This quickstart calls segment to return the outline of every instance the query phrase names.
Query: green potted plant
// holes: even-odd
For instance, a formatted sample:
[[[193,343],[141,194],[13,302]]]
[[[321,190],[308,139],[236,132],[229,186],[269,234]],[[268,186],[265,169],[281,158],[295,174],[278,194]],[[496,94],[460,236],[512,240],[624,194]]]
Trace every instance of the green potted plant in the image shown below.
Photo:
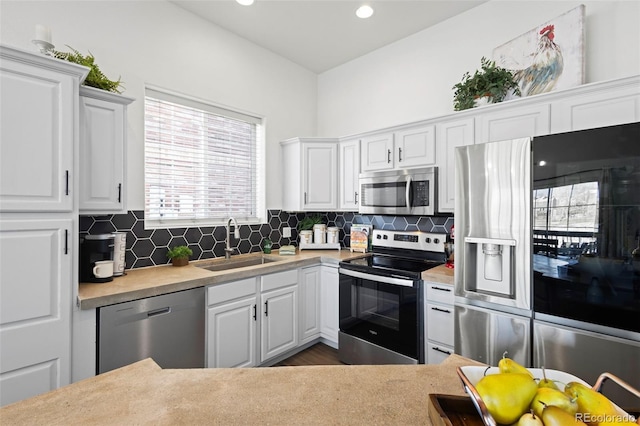
[[[314,225],[323,223],[323,218],[321,215],[317,214],[316,215],[306,216],[300,221],[298,223],[297,227],[298,231],[308,230],[312,230],[314,226]]]
[[[120,88],[122,85],[120,79],[116,80],[111,80],[105,76],[95,62],[95,57],[90,52],[86,56],[67,45],[72,52],[70,53],[67,52],[53,51],[53,57],[64,60],[90,68],[89,72],[83,84],[87,86],[93,87],[107,91],[117,93],[121,93]]]
[[[186,266],[189,262],[189,258],[193,253],[191,249],[186,246],[182,245],[180,246],[176,246],[168,250],[167,255],[171,260],[173,266]]]
[[[466,72],[461,81],[453,86],[454,91],[454,110],[458,111],[468,109],[476,106],[476,101],[481,98],[487,98],[488,103],[497,103],[503,101],[506,95],[511,91],[516,95],[521,95],[518,83],[513,72],[498,66],[494,62],[482,57],[480,70],[476,70],[473,76]]]

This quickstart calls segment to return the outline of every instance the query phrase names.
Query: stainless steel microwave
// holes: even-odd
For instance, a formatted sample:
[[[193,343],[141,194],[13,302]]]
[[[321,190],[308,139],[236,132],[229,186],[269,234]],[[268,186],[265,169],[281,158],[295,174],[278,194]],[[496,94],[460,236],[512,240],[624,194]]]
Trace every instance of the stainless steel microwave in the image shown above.
[[[409,215],[418,215],[425,216],[434,215],[436,211],[437,173],[437,167],[420,168],[360,173],[359,178],[360,200],[359,213],[364,214]]]

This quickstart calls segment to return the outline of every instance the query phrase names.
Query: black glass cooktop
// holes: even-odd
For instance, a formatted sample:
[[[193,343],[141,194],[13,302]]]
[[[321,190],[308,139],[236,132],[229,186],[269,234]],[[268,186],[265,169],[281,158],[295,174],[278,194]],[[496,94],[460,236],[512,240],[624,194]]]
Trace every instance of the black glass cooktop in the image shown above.
[[[418,259],[386,254],[374,254],[368,257],[348,260],[339,263],[341,267],[367,273],[390,276],[397,275],[414,279],[420,279],[423,271],[427,270],[440,265],[444,263],[444,260],[428,259]]]

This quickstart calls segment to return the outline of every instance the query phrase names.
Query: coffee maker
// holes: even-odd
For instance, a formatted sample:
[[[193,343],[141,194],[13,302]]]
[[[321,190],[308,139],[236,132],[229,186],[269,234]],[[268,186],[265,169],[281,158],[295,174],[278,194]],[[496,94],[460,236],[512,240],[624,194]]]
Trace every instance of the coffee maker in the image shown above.
[[[113,280],[113,275],[105,277],[97,277],[94,273],[96,262],[113,260],[114,244],[114,234],[97,234],[93,235],[85,235],[80,237],[80,282],[96,282],[98,283],[109,282]]]

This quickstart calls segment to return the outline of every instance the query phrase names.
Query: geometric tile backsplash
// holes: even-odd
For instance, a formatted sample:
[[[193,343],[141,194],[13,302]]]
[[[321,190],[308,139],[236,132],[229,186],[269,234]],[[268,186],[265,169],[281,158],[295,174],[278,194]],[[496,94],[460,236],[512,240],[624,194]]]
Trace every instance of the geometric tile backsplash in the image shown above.
[[[204,259],[224,256],[226,233],[226,226],[158,229],[144,229],[144,211],[136,210],[123,214],[96,216],[80,216],[80,234],[98,234],[116,232],[127,232],[126,261],[126,269],[166,264],[170,261],[166,255],[169,248],[178,245],[188,245],[193,251],[192,260]],[[348,247],[351,224],[372,224],[375,229],[379,229],[449,233],[453,223],[453,216],[395,216],[365,215],[349,212],[329,212],[323,214],[326,225],[340,228],[340,241],[343,247]],[[264,238],[272,239],[274,249],[289,244],[297,245],[298,238],[296,226],[308,214],[304,213],[290,213],[278,210],[268,210],[267,224],[255,225],[239,225],[240,240],[232,239],[231,245],[237,252],[242,254],[261,251],[261,245]],[[293,232],[291,238],[282,238],[282,228],[289,226]]]

